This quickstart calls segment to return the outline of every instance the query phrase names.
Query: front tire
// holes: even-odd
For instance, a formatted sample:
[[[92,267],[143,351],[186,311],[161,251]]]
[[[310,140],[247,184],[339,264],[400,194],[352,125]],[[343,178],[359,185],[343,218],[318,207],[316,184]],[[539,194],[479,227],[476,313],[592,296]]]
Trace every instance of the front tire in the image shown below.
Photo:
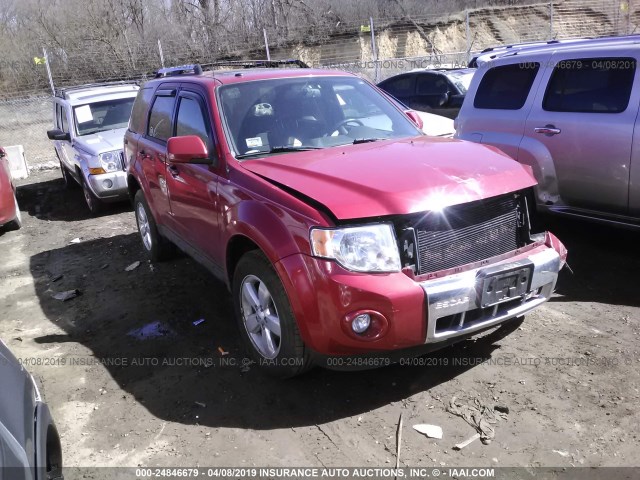
[[[144,249],[151,260],[155,262],[165,260],[171,258],[175,252],[175,248],[173,244],[159,234],[157,226],[146,201],[142,190],[138,190],[135,195],[134,200],[134,210],[139,234],[140,234]]]
[[[268,259],[258,249],[247,253],[239,260],[233,278],[233,294],[235,314],[244,344],[254,361],[268,374],[282,378],[292,377],[300,374],[312,367],[310,355],[301,338],[298,327],[283,285]]]
[[[102,201],[94,195],[89,187],[85,178],[80,173],[81,184],[85,201],[92,215],[97,215],[101,213],[104,209],[104,205]]]

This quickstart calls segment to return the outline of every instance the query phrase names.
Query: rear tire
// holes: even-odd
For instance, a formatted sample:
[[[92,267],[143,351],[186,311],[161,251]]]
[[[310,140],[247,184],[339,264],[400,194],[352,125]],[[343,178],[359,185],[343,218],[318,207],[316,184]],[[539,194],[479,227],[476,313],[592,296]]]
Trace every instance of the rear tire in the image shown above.
[[[263,371],[270,375],[281,378],[287,378],[302,374],[312,367],[312,361],[300,335],[298,327],[283,285],[269,260],[258,249],[247,253],[239,260],[233,278],[233,294],[235,314],[244,344],[251,357]]]
[[[139,234],[140,234],[144,250],[152,261],[155,262],[166,260],[175,255],[175,246],[169,241],[159,234],[155,221],[147,203],[142,190],[138,190],[135,195],[133,205]]]
[[[22,222],[21,213],[18,202],[14,191],[13,199],[14,197],[14,202],[16,215],[14,219],[10,222],[6,224],[5,229],[10,231],[19,230],[22,226]]]

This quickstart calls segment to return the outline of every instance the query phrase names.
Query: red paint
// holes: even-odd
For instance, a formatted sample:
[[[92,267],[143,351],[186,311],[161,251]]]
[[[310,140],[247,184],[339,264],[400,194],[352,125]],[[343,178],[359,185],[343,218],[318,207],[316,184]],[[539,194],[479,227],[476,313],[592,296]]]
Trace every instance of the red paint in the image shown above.
[[[0,226],[12,221],[16,217],[16,213],[14,198],[15,187],[13,183],[7,156],[4,148],[0,147]]]

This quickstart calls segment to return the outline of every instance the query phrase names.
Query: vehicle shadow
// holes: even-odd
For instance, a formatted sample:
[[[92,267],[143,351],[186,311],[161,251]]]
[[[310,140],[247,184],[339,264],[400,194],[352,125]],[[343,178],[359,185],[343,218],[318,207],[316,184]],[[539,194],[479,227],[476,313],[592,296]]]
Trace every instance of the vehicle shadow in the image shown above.
[[[552,231],[568,248],[568,268],[562,269],[557,286],[557,295],[552,298],[551,302],[594,302],[625,306],[640,306],[640,297],[637,290],[637,273],[640,269],[640,256],[638,248],[640,233],[588,222],[544,215],[540,220],[546,230]]]
[[[69,188],[65,187],[63,180],[61,178],[18,186],[16,192],[20,210],[41,220],[70,222],[92,218],[84,199],[82,190],[78,185],[74,185]],[[132,210],[129,202],[119,202],[106,205],[100,217]]]
[[[340,372],[316,369],[304,376],[288,380],[273,379],[261,373],[254,364],[246,368],[227,288],[191,259],[184,257],[168,262],[152,265],[145,261],[135,270],[126,273],[125,267],[144,256],[136,233],[70,245],[33,256],[29,262],[40,306],[48,318],[66,333],[39,337],[34,340],[42,344],[80,343],[92,351],[93,357],[65,356],[67,365],[76,365],[80,377],[87,362],[103,364],[118,385],[160,419],[188,424],[263,429],[312,425],[362,413],[429,389],[456,376],[490,358],[501,338],[520,324],[515,322],[480,339],[466,341],[431,355],[449,360],[448,367],[410,367],[398,365],[360,372]],[[54,292],[79,289],[82,295],[65,302],[53,299]],[[128,334],[137,329],[140,338]],[[206,404],[204,409],[195,402]]]

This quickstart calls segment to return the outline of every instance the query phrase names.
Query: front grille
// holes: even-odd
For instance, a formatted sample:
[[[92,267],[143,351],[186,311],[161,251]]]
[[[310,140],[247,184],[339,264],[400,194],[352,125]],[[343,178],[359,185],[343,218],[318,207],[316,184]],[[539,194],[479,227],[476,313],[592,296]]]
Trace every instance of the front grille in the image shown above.
[[[509,194],[480,201],[449,207],[440,212],[429,212],[418,220],[413,226],[417,243],[418,271],[420,275],[448,269],[480,261],[515,250],[523,245],[523,236],[520,230],[525,221],[520,213],[527,210],[521,206],[522,196],[515,194]]]

